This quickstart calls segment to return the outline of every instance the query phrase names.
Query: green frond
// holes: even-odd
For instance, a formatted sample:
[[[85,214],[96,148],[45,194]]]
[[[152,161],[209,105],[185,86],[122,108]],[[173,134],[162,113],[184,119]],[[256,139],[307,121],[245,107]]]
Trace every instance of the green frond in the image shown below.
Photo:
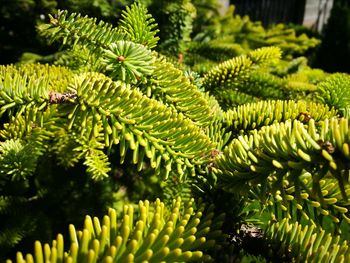
[[[226,61],[220,64],[212,69],[204,76],[203,83],[204,87],[209,90],[220,89],[237,86],[239,84],[238,80],[243,80],[248,77],[252,70],[258,66],[272,61],[272,62],[279,59],[281,55],[281,51],[277,48],[273,47],[265,47],[250,52],[246,55],[242,55]]]
[[[296,74],[291,74],[285,77],[284,79],[286,82],[286,88],[287,90],[296,91],[313,92],[317,90],[316,85],[312,84],[309,79],[307,75],[302,73],[294,73]]]
[[[225,122],[230,128],[230,129],[237,133],[246,132],[249,130],[258,129],[264,126],[279,122],[296,119],[306,123],[311,119],[317,122],[328,118],[337,117],[337,111],[333,108],[330,109],[327,105],[303,101],[301,100],[296,102],[291,100],[265,100],[254,103],[246,103],[243,105],[238,106],[224,113]]]
[[[276,62],[280,60],[282,54],[280,49],[277,47],[272,46],[270,47],[265,47],[253,50],[248,53],[247,52],[247,56],[254,64],[259,65],[261,65],[265,63],[273,64],[273,62]]]
[[[110,44],[108,48],[104,50],[104,55],[105,55],[103,60],[106,66],[106,69],[110,76],[115,79],[119,79],[129,83],[135,83],[144,78],[145,75],[151,75],[154,68],[153,64],[154,60],[150,50],[148,50],[145,46],[128,41],[117,41],[117,42]]]
[[[346,74],[337,73],[332,75],[323,82],[322,82],[317,86],[318,92],[318,100],[328,105],[333,106],[339,110],[343,115],[343,116],[350,117],[350,76]]]
[[[157,43],[159,39],[156,35],[159,30],[157,29],[157,25],[152,17],[147,10],[141,3],[135,3],[130,6],[131,7],[127,6],[125,12],[124,10],[122,14],[122,18],[120,21],[120,29],[127,35],[129,40],[152,48],[156,47]]]
[[[125,34],[118,29],[109,24],[102,21],[97,23],[96,18],[88,18],[87,16],[83,17],[79,14],[74,13],[70,14],[66,11],[60,10],[56,15],[52,16],[50,14],[50,24],[43,24],[38,27],[40,34],[48,39],[50,42],[59,41],[64,45],[74,46],[78,44],[87,46],[96,51],[100,48],[108,49],[109,45],[118,41],[125,39]]]
[[[175,66],[171,63],[164,60],[166,59],[159,58],[154,65],[155,67],[151,82],[155,85],[154,89],[154,93],[159,94],[158,97],[165,100],[169,105],[173,105],[178,111],[183,113],[187,117],[194,121],[197,125],[206,126],[216,120],[221,118],[222,114],[222,110],[216,100],[208,95],[202,92],[186,78],[181,70],[175,68]]]
[[[55,109],[49,108],[44,112],[37,111],[36,109],[29,108],[21,115],[11,116],[9,122],[3,124],[3,128],[0,132],[0,137],[6,141],[3,143],[12,142],[17,142],[22,149],[8,160],[5,162],[13,162],[12,166],[6,163],[6,169],[13,169],[13,173],[12,177],[16,176],[22,179],[28,179],[27,177],[35,172],[37,164],[42,156],[50,151],[54,148],[51,143],[56,137],[62,129],[62,120],[59,120]],[[63,154],[66,155],[67,151]]]
[[[284,218],[289,218],[298,221],[320,226],[327,230],[326,231],[340,234],[342,231],[340,228],[342,221],[346,224],[350,224],[349,212],[350,204],[348,200],[344,199],[341,192],[336,179],[328,175],[322,178],[319,182],[319,189],[317,189],[318,193],[315,195],[315,186],[314,180],[320,176],[317,173],[313,174],[306,172],[302,172],[299,176],[301,183],[291,184],[286,181],[282,189],[278,190],[268,198],[267,202],[269,209],[276,220],[281,220]],[[347,195],[350,194],[350,189],[348,185],[345,185],[344,190]],[[299,172],[289,174],[290,177],[297,176]],[[321,194],[321,197],[316,195]]]
[[[75,139],[79,146],[73,149],[74,152],[79,153],[79,155],[77,155],[77,159],[83,156],[85,160],[83,164],[87,167],[87,173],[95,180],[100,180],[106,178],[111,170],[109,160],[107,155],[103,152],[104,146],[103,140],[103,136],[92,137],[92,138],[81,136],[79,139],[75,137]],[[102,131],[102,127],[99,127],[101,131]]]
[[[25,75],[30,76],[37,79],[44,79],[48,81],[48,86],[50,91],[54,90],[58,92],[64,92],[68,84],[73,78],[73,72],[66,67],[44,64],[23,64],[19,65],[5,65],[7,66],[0,65],[0,80],[4,81],[7,75],[14,80],[17,75],[22,77]]]
[[[286,88],[287,89],[293,91],[302,92],[306,92],[310,93],[311,92],[316,91],[316,88],[317,89],[315,85],[305,82],[296,80],[296,81],[292,79],[292,77],[287,79]],[[302,98],[302,96],[300,96],[296,98]]]
[[[60,116],[56,113],[56,107],[48,108],[44,111],[39,111],[35,107],[26,109],[21,115],[10,116],[8,123],[4,123],[1,131],[0,129],[0,137],[6,140],[13,139],[20,139],[24,140],[29,141],[38,147],[41,145],[43,146],[39,148],[46,148],[43,142],[51,139],[56,135],[54,134],[62,129],[62,123],[65,123],[66,121],[59,118]]]
[[[14,109],[19,111],[19,113],[24,111],[28,107],[37,107],[38,109],[42,109],[46,107],[48,103],[49,94],[48,77],[44,76],[39,78],[35,76],[25,75],[20,75],[20,73],[12,74],[11,73],[2,75],[2,79],[0,79],[0,115],[4,114],[6,111],[10,111]]]
[[[339,119],[333,118],[320,121],[317,126],[314,120],[310,119],[306,125],[298,120],[288,120],[283,123],[275,123],[269,126],[262,127],[259,131],[255,130],[249,135],[240,136],[232,141],[230,145],[226,147],[223,154],[218,156],[216,160],[219,173],[224,175],[223,178],[240,178],[244,180],[244,175],[247,175],[247,181],[260,176],[268,176],[273,172],[278,171],[282,174],[294,169],[301,171],[302,170],[313,172],[315,168],[324,173],[329,171],[339,182],[340,186],[344,184],[347,179],[339,177],[339,173],[341,174],[345,172],[349,169],[347,161],[350,157],[348,149],[349,145],[350,133],[348,120],[343,118]]]
[[[21,180],[25,179],[33,174],[36,168],[38,155],[35,151],[30,144],[24,144],[19,140],[8,140],[0,143],[0,170],[1,180]]]
[[[140,171],[145,157],[149,158],[152,166],[159,174],[161,166],[165,168],[165,176],[166,178],[174,165],[179,175],[183,175],[188,168],[193,175],[195,166],[205,163],[214,145],[207,136],[202,133],[200,128],[182,114],[175,111],[161,103],[145,96],[140,92],[121,82],[113,82],[105,77],[98,78],[88,77],[82,80],[78,79],[76,83],[70,87],[77,98],[67,110],[70,121],[69,127],[87,138],[103,137],[105,147],[109,148],[113,145],[119,144],[121,159],[122,163],[128,149],[133,151],[133,163],[138,165]]]
[[[151,166],[159,172],[163,162],[166,169],[166,178],[174,165],[181,176],[188,168],[194,175],[194,166],[204,163],[214,146],[196,125],[182,115],[175,112],[161,103],[143,96],[139,91],[130,89],[130,87],[120,83],[115,83],[101,74],[90,75],[83,82],[84,75],[76,78],[75,83],[70,83],[66,93],[48,92],[46,82],[40,86],[35,85],[37,80],[30,76],[28,83],[26,78],[22,79],[16,74],[16,80],[5,78],[8,92],[13,92],[13,86],[20,91],[13,95],[16,99],[12,105],[17,107],[16,102],[22,102],[28,98],[28,89],[43,102],[38,107],[38,111],[48,106],[53,107],[57,104],[59,115],[68,116],[68,123],[61,123],[61,127],[77,129],[79,134],[88,138],[102,136],[104,140],[105,147],[109,148],[114,144],[120,144],[120,154],[123,162],[128,147],[133,151],[133,163],[138,164],[138,169],[142,170],[142,163],[145,156],[151,160]],[[37,126],[36,120],[28,119],[22,123],[22,133],[29,132],[31,125]],[[191,86],[200,96],[202,95],[195,86]],[[35,105],[32,101],[28,101],[29,105]],[[37,88],[41,88],[41,93],[37,92]],[[28,106],[24,103],[23,110]],[[94,78],[101,79],[95,81]],[[206,101],[203,97],[201,101]],[[40,123],[44,122],[40,118]]]
[[[250,191],[255,193],[256,197],[264,203],[269,199],[269,195],[273,195],[275,200],[271,204],[281,202],[284,211],[288,211],[286,203],[295,202],[297,209],[301,210],[305,199],[306,204],[319,209],[318,213],[331,217],[337,224],[342,220],[349,221],[348,206],[348,177],[350,154],[349,150],[350,140],[349,124],[347,119],[338,119],[334,118],[320,121],[317,126],[314,120],[310,119],[306,125],[297,120],[288,120],[284,123],[278,123],[262,127],[260,131],[255,130],[248,136],[240,136],[232,141],[230,145],[226,147],[223,153],[218,155],[213,168],[218,176],[219,186],[228,191],[238,191],[246,194]],[[304,211],[305,218],[310,217],[310,211]],[[311,177],[304,172],[311,173]]]
[[[272,244],[271,253],[278,253],[287,255],[288,260],[295,262],[348,262],[350,259],[350,250],[347,241],[343,241],[339,235],[334,236],[322,229],[313,225],[303,226],[299,222],[293,223],[286,218],[278,222],[271,222],[268,228],[265,232],[265,238]]]
[[[87,173],[91,175],[92,179],[99,180],[108,177],[108,172],[112,171],[111,170],[109,161],[107,156],[100,150],[89,150],[85,157],[84,165],[88,166],[87,167]]]
[[[250,71],[253,66],[253,62],[246,56],[243,55],[226,61],[220,64],[212,69],[204,76],[203,81],[203,86],[207,89],[220,89],[233,86],[239,78],[247,78]]]
[[[156,43],[154,35],[157,31],[151,31],[154,26],[153,21],[147,13],[145,8],[139,4],[135,4],[124,13],[121,30],[117,29],[101,21],[96,25],[96,19],[92,19],[75,14],[68,15],[67,11],[60,11],[56,17],[51,19],[51,25],[46,25],[43,32],[50,38],[61,41],[72,48],[68,53],[70,57],[76,53],[76,49],[80,47],[80,53],[76,56],[67,60],[67,56],[61,56],[61,61],[56,62],[70,66],[74,69],[80,71],[85,67],[89,70],[97,70],[101,72],[107,72],[113,78],[118,78],[124,81],[135,83],[140,79],[144,80],[146,75],[150,75],[153,70],[152,64],[154,60],[150,50],[146,47],[150,43],[143,43],[149,41],[153,47]],[[140,14],[144,14],[143,18],[138,17]],[[82,65],[75,65],[80,62]],[[134,23],[135,18],[138,22]]]
[[[178,198],[173,201],[172,207],[169,211],[159,199],[152,205],[147,201],[140,201],[136,215],[133,205],[125,205],[121,221],[117,223],[117,215],[115,209],[109,209],[108,215],[104,216],[103,221],[86,215],[83,231],[77,231],[73,225],[69,226],[70,245],[68,251],[64,252],[64,238],[60,233],[51,246],[47,244],[42,245],[38,240],[34,243],[34,256],[28,253],[24,258],[22,253],[18,251],[15,262],[113,262],[117,261],[124,262],[142,262],[147,261],[152,262],[213,261],[207,253],[208,250],[214,250],[219,248],[224,236],[220,229],[224,219],[224,214],[214,216],[213,207],[206,207],[201,203],[197,209],[193,208],[193,200],[185,204],[180,203],[182,199]]]

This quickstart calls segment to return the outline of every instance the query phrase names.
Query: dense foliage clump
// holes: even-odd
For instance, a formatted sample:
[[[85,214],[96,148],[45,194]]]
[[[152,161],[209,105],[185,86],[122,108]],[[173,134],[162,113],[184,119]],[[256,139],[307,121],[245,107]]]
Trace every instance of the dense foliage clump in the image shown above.
[[[310,67],[304,55],[320,42],[316,39],[298,34],[291,28],[280,24],[266,30],[260,24],[233,14],[233,6],[225,16],[217,16],[216,1],[199,1],[181,0],[170,3],[141,1],[126,7],[112,24],[70,11],[58,11],[49,16],[49,22],[38,25],[39,36],[62,49],[50,55],[24,54],[18,64],[0,66],[0,111],[2,123],[0,149],[0,258],[24,262],[160,262],[215,261],[219,262],[248,261],[346,262],[350,260],[349,237],[350,113],[350,76],[346,74],[331,74]],[[110,14],[110,1],[100,1],[107,9],[99,9]]]

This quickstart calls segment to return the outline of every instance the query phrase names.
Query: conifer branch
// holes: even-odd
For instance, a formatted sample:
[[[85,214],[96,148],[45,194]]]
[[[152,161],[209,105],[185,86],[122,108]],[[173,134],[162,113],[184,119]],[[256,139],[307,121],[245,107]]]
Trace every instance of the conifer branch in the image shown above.
[[[125,205],[121,223],[117,225],[117,212],[113,209],[109,209],[108,214],[101,221],[95,217],[86,216],[83,231],[77,231],[73,225],[69,225],[70,245],[69,251],[65,252],[64,245],[64,238],[60,233],[51,247],[47,245],[43,246],[40,242],[36,240],[34,255],[28,254],[24,258],[40,263],[40,257],[53,263],[62,262],[111,262],[115,261],[126,262],[142,262],[146,260],[150,262],[209,261],[213,260],[206,252],[220,247],[225,238],[220,230],[225,214],[214,216],[213,207],[206,207],[203,203],[194,211],[192,200],[185,204],[181,204],[181,198],[173,200],[172,208],[168,210],[158,198],[152,206],[148,200],[139,202],[138,209],[138,216],[136,216],[133,205]],[[23,254],[18,251],[16,262],[24,262]]]
[[[254,130],[252,135],[239,136],[224,150],[223,154],[217,156],[213,169],[218,175],[219,185],[228,191],[240,191],[241,193],[256,192],[256,196],[264,202],[269,199],[270,193],[278,202],[282,201],[283,210],[288,211],[286,203],[292,202],[295,197],[297,209],[302,209],[302,196],[306,195],[307,202],[311,202],[311,206],[318,208],[321,215],[332,215],[335,221],[340,222],[344,219],[349,221],[348,206],[348,179],[347,175],[350,169],[348,160],[350,159],[349,149],[350,141],[349,124],[347,119],[333,119],[322,120],[317,127],[313,118],[306,125],[296,120],[262,127],[260,131]],[[339,192],[322,191],[336,181]],[[301,175],[308,171],[312,176],[310,180],[305,182],[306,177]],[[306,211],[306,218],[311,217]]]
[[[248,130],[259,129],[263,126],[270,125],[276,122],[284,122],[284,121],[296,119],[302,122],[308,123],[309,120],[312,119],[317,122],[328,118],[337,117],[337,112],[334,108],[330,108],[326,105],[310,102],[303,101],[301,100],[296,102],[291,100],[265,100],[254,103],[246,103],[243,105],[238,106],[225,112],[225,122],[229,127],[232,130],[236,133],[241,133]]]
[[[297,222],[295,223],[291,222],[286,218],[278,222],[271,222],[266,232],[266,240],[272,245],[270,253],[274,253],[272,250],[278,251],[282,254],[286,255],[288,259],[297,262],[346,262],[350,260],[350,250],[346,241],[342,241],[339,235],[334,236],[322,229],[314,225],[304,226]]]
[[[158,96],[165,100],[170,105],[174,105],[177,110],[194,121],[197,124],[201,126],[206,126],[216,120],[220,119],[222,115],[222,110],[214,98],[209,98],[209,96],[198,90],[196,86],[190,83],[189,79],[185,77],[181,70],[175,68],[173,64],[160,58],[156,61],[153,75],[151,80],[155,85],[155,93],[161,93]]]
[[[140,91],[134,90],[129,86],[120,82],[113,82],[106,77],[96,78],[88,77],[82,80],[78,80],[75,86],[70,86],[71,91],[76,92],[78,98],[67,113],[70,120],[69,126],[88,138],[104,137],[105,147],[109,148],[115,144],[120,144],[120,154],[123,162],[127,148],[134,152],[133,161],[141,171],[144,157],[150,158],[151,166],[159,173],[161,166],[165,167],[165,177],[167,177],[174,164],[179,175],[183,175],[185,170],[189,169],[194,175],[194,167],[206,163],[211,152],[215,146],[205,134],[190,120],[179,114],[157,101],[146,97]]]
[[[248,77],[252,69],[263,64],[279,59],[281,55],[281,51],[277,48],[273,47],[266,47],[252,51],[246,55],[242,55],[226,61],[220,64],[212,69],[205,75],[203,80],[203,84],[206,89],[211,91],[216,89],[231,88],[237,86],[241,81]]]
[[[350,79],[349,75],[338,73],[331,76],[317,86],[318,90],[318,98],[321,102],[335,107],[345,116],[349,118],[350,116]]]
[[[8,140],[1,143],[0,146],[0,181],[7,180],[25,180],[29,176],[33,174],[35,170],[37,162],[38,156],[38,152],[33,151],[32,145],[28,145],[23,144],[20,140]]]
[[[108,49],[109,45],[118,41],[125,39],[125,34],[118,29],[114,28],[109,24],[102,21],[99,22],[94,18],[83,17],[79,14],[74,13],[70,14],[65,10],[61,10],[54,16],[50,16],[50,24],[44,24],[38,27],[40,34],[49,39],[50,42],[57,41],[62,41],[63,45],[67,45],[74,46],[78,44],[89,46],[92,49],[96,49],[101,48]]]
[[[120,29],[128,36],[128,40],[144,45],[150,48],[154,48],[157,44],[159,37],[155,36],[159,31],[155,22],[154,18],[150,15],[145,7],[139,3],[135,3],[130,6],[131,7],[127,6],[125,11],[123,11],[122,16],[120,23]]]

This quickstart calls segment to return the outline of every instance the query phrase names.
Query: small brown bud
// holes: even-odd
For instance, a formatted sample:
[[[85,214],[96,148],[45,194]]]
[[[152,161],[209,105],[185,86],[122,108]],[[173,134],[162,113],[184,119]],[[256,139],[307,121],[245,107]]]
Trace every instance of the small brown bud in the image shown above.
[[[178,63],[181,64],[183,63],[183,60],[184,58],[182,53],[179,53],[178,56]]]
[[[76,100],[77,98],[77,94],[73,93],[64,93],[62,94],[58,92],[52,91],[50,91],[48,95],[49,97],[49,103],[52,104],[57,104],[64,103],[68,102],[72,100]]]
[[[301,119],[301,121],[307,122],[311,121],[309,120],[312,119],[312,116],[307,112],[300,112],[298,116],[299,119]]]
[[[328,141],[324,141],[320,139],[320,140],[317,141],[317,142],[322,148],[323,149],[327,151],[327,152],[331,154],[335,152],[335,148],[332,143]]]
[[[213,149],[211,152],[211,158],[214,159],[220,154],[222,153],[217,149]]]
[[[122,62],[126,59],[125,58],[123,55],[121,55],[117,57],[117,61]]]

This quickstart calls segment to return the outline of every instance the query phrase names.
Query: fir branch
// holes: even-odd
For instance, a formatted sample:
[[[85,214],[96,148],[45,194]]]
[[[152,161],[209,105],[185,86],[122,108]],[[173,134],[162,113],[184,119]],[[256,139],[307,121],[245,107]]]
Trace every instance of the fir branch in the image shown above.
[[[175,68],[174,65],[160,58],[156,61],[154,73],[151,81],[156,85],[155,89],[155,93],[161,93],[156,97],[160,97],[163,99],[170,105],[174,105],[177,110],[181,112],[201,126],[206,126],[217,119],[221,119],[222,112],[221,108],[214,98],[199,91],[197,87],[190,82],[188,78],[186,78],[181,70]]]
[[[349,147],[349,127],[348,120],[344,119],[337,120],[336,118],[323,120],[318,128],[313,119],[309,120],[307,127],[299,121],[295,120],[294,121],[288,120],[284,123],[276,123],[269,126],[265,126],[259,131],[254,130],[252,134],[248,136],[240,136],[232,141],[230,145],[226,147],[223,154],[218,156],[216,163],[219,173],[223,175],[222,179],[228,182],[235,178],[249,181],[260,176],[265,178],[275,171],[279,171],[284,175],[289,170],[304,170],[312,172],[316,168],[324,173],[329,171],[338,181],[341,190],[348,179],[338,176],[349,169],[347,161],[350,157],[348,149]],[[332,145],[332,149],[327,149],[324,143],[328,142]],[[344,199],[348,198],[344,192]],[[226,189],[230,189],[229,184]]]
[[[350,76],[345,74],[338,73],[331,76],[317,86],[318,90],[318,100],[331,106],[335,107],[345,116],[349,118],[350,116]]]
[[[0,81],[0,115],[4,114],[7,111],[13,109],[17,110],[19,114],[24,111],[28,107],[36,107],[41,110],[47,106],[48,90],[49,89],[48,82],[48,77],[44,77],[38,78],[34,76],[30,76],[26,75],[22,76],[18,73],[12,76],[12,74],[5,74]]]
[[[276,122],[284,122],[284,121],[296,119],[306,123],[311,119],[313,119],[317,122],[328,118],[337,117],[337,111],[333,108],[330,109],[327,105],[303,101],[301,100],[296,102],[291,100],[266,100],[253,103],[245,103],[244,105],[238,106],[224,113],[225,123],[236,133],[246,132],[249,130],[258,129],[263,126],[270,125]]]
[[[44,111],[50,103],[50,94],[60,94],[65,92],[69,83],[73,80],[73,73],[67,69],[62,67],[34,64],[36,65],[29,65],[13,66],[0,66],[0,98],[1,114],[7,111],[11,115],[20,115],[30,109],[26,114],[30,112],[34,113],[38,111]]]
[[[109,148],[115,144],[120,144],[120,155],[123,163],[127,148],[134,152],[133,162],[138,164],[138,169],[142,170],[142,163],[145,157],[150,158],[151,166],[159,173],[162,166],[166,168],[165,177],[169,175],[172,165],[176,165],[176,169],[181,177],[188,168],[193,175],[195,166],[205,163],[211,151],[215,147],[208,137],[203,134],[193,122],[158,101],[145,97],[140,91],[132,90],[130,86],[119,82],[113,82],[105,77],[94,78],[88,77],[83,80],[78,79],[75,85],[69,87],[77,94],[78,100],[66,109],[70,120],[68,127],[89,138],[95,138],[103,136],[105,147]]]
[[[277,62],[281,57],[281,51],[279,48],[272,46],[271,47],[267,47],[256,49],[247,53],[247,57],[256,65],[261,65],[265,63],[273,64],[273,62]]]
[[[108,172],[111,172],[110,163],[108,157],[103,151],[104,147],[103,138],[101,135],[96,138],[87,138],[83,136],[76,136],[75,140],[78,145],[77,147],[73,148],[73,151],[76,152],[77,159],[84,157],[84,164],[87,168],[87,173],[90,174],[91,178],[95,180],[101,180],[108,177]]]
[[[96,180],[100,180],[106,177],[108,177],[108,173],[111,171],[110,164],[107,156],[100,150],[89,150],[87,155],[85,157],[84,165],[88,166],[87,167],[87,173],[91,175],[92,179]]]
[[[79,136],[75,134],[70,133],[64,129],[62,129],[54,135],[56,135],[51,146],[50,151],[57,156],[58,164],[66,168],[73,167],[84,157],[81,151],[79,151],[79,147],[81,147],[81,141]],[[93,176],[95,174],[90,174]]]
[[[43,24],[38,27],[39,33],[43,36],[49,39],[50,42],[57,41],[61,41],[65,45],[75,46],[77,44],[89,46],[92,50],[100,48],[108,49],[109,45],[117,41],[125,39],[125,34],[118,29],[114,28],[109,24],[102,21],[99,22],[94,18],[83,17],[79,14],[74,13],[70,14],[66,11],[60,10],[55,16],[50,16],[50,24]]]
[[[44,79],[49,82],[47,83],[48,87],[48,90],[53,90],[57,92],[64,92],[66,89],[68,84],[73,78],[73,72],[66,67],[44,64],[22,64],[18,65],[5,65],[7,66],[0,65],[0,80],[4,81],[7,75],[10,79],[14,79],[19,75],[22,79],[25,75],[34,79]]]
[[[220,64],[209,71],[204,77],[203,81],[203,85],[207,90],[211,90],[220,89],[237,86],[239,84],[238,80],[243,80],[248,77],[249,73],[256,67],[275,60],[279,59],[281,55],[281,51],[277,48],[273,47],[266,47],[252,51],[246,55],[243,55],[226,61]]]
[[[270,252],[275,254],[286,255],[286,260],[292,260],[296,262],[346,262],[350,260],[350,250],[346,241],[342,241],[339,235],[333,236],[329,233],[326,233],[325,230],[314,225],[306,226],[302,226],[299,222],[294,223],[285,218],[279,222],[271,222],[266,232],[266,240],[271,244],[273,244]]]
[[[33,150],[32,145],[28,144],[24,144],[19,140],[7,140],[7,141],[0,143],[0,171],[1,181],[12,180],[25,180],[29,176],[33,174],[36,168],[37,162],[40,152]]]
[[[214,142],[216,146],[216,150],[219,151],[223,149],[225,145],[229,142],[232,133],[222,121],[217,121],[208,126],[203,128],[204,131],[206,135],[210,138],[212,142]]]
[[[295,198],[298,209],[302,209],[302,196],[306,195],[306,199],[312,200],[311,205],[319,209],[318,213],[332,216],[338,223],[344,219],[348,222],[348,178],[343,176],[350,171],[348,159],[350,159],[349,148],[350,143],[349,124],[346,119],[326,119],[319,123],[319,127],[316,126],[312,118],[306,126],[297,120],[265,126],[259,132],[254,130],[251,136],[239,136],[224,150],[223,154],[217,156],[213,170],[218,174],[219,185],[229,192],[237,190],[242,193],[255,192],[257,196],[264,204],[270,195],[275,196],[275,203],[281,202],[284,211],[288,211],[287,207],[284,202],[290,203]],[[329,187],[328,183],[332,184],[337,181],[337,191],[332,193],[328,190],[324,192],[324,187]],[[307,171],[313,176],[308,183],[302,175]],[[312,216],[305,210],[306,218]],[[330,182],[328,178],[333,178]]]
[[[224,240],[223,234],[220,229],[225,215],[214,216],[213,207],[206,207],[202,204],[194,211],[192,200],[183,206],[180,197],[173,201],[172,207],[169,211],[159,199],[152,205],[147,201],[140,201],[137,209],[139,213],[136,218],[133,205],[125,205],[121,224],[117,224],[117,215],[115,209],[109,209],[109,213],[101,221],[97,218],[86,217],[84,223],[84,230],[76,231],[73,225],[69,225],[70,245],[69,251],[64,252],[64,238],[60,233],[51,247],[46,245],[43,247],[39,240],[35,242],[34,259],[49,258],[51,262],[96,262],[113,261],[130,262],[142,262],[146,260],[151,262],[208,261],[212,260],[207,251],[217,249]],[[18,251],[16,262],[23,262],[23,254]],[[27,254],[26,258],[33,258],[32,254]]]
[[[286,183],[282,188],[267,198],[267,205],[276,220],[281,220],[284,218],[289,218],[295,220],[295,221],[306,222],[311,225],[317,225],[325,229],[330,232],[341,234],[340,226],[343,221],[347,224],[350,224],[349,205],[349,201],[344,199],[338,185],[337,179],[327,175],[321,179],[318,191],[323,195],[320,197],[315,194],[315,179],[320,175],[316,173],[312,174],[308,172],[291,172],[290,177],[299,175],[301,183],[299,184]],[[350,195],[350,187],[345,184],[345,190],[346,195]],[[326,223],[332,220],[332,224]]]
[[[235,82],[236,85],[238,79],[247,77],[250,70],[253,65],[253,63],[250,59],[245,56],[241,56],[225,61],[209,71],[203,78],[203,86],[207,89],[212,89],[228,87],[232,86]]]
[[[152,17],[147,10],[141,3],[135,3],[130,6],[131,7],[127,6],[125,12],[124,10],[122,14],[122,18],[120,21],[120,29],[127,35],[129,40],[152,48],[156,47],[159,38],[155,36],[159,30],[157,29],[157,25]]]

